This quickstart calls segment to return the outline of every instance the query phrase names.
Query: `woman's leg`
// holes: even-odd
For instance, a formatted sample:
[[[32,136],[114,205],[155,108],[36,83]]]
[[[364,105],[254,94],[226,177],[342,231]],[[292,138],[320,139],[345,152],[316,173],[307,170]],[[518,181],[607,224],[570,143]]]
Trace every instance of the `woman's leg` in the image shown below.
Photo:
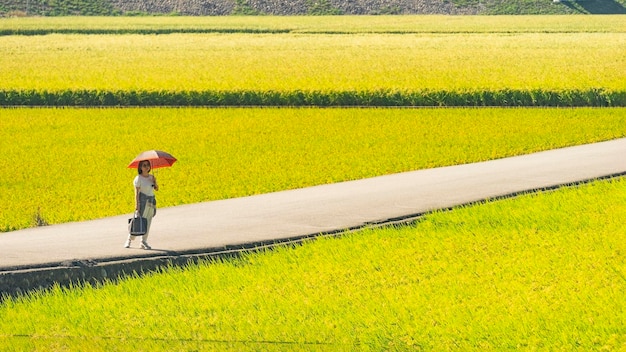
[[[125,243],[124,247],[127,248],[129,248],[131,246],[131,242],[137,237],[129,234],[126,242]]]
[[[150,217],[145,219],[147,219],[147,229],[146,233],[142,236],[142,243],[147,243],[147,240],[149,236],[149,233],[151,225],[152,218]]]
[[[151,222],[154,215],[154,208],[152,207],[147,206],[145,210],[143,215],[147,220],[147,229],[146,233],[142,236],[141,247],[144,249],[151,249],[151,247],[148,243],[147,240],[149,236],[150,226],[151,228]]]

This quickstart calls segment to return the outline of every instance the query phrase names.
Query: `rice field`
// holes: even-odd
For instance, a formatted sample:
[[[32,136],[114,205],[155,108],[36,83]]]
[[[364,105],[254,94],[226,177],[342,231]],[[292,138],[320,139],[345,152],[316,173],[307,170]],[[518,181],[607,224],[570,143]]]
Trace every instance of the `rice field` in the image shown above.
[[[581,90],[598,89],[625,91],[626,76],[622,68],[626,66],[626,36],[622,33],[603,33],[427,34],[339,34],[333,35],[301,34],[175,34],[165,35],[102,35],[54,34],[43,36],[0,36],[0,83],[1,90],[67,91],[75,90],[134,91],[140,90],[157,91],[372,91],[383,90],[406,91],[440,90],[449,91],[490,91],[506,89]]]
[[[494,16],[490,17],[420,16],[389,16],[269,17],[154,18],[90,18],[0,19],[0,30],[6,34],[40,30],[50,35],[0,35],[0,90],[63,91],[67,90],[230,91],[374,91],[383,90],[406,91],[440,90],[451,91],[516,89],[571,90],[603,89],[620,92],[626,90],[624,71],[626,64],[626,21],[624,16],[586,17],[584,21],[575,16]],[[161,30],[171,34],[152,34]]]
[[[99,18],[41,19],[0,19],[0,83],[0,104],[14,106],[240,106],[245,105],[314,106],[626,106],[625,66],[626,24],[624,16],[586,17],[584,21],[565,16],[514,17],[397,16],[271,17],[247,18]]]
[[[619,179],[580,186],[430,214],[411,226],[361,231],[336,238],[321,238],[297,247],[247,255],[240,259],[214,262],[183,268],[171,268],[142,279],[135,278],[101,287],[62,289],[20,300],[10,300],[0,305],[0,344],[4,351],[40,350],[53,351],[85,350],[96,351],[174,350],[263,351],[285,350],[374,351],[455,350],[472,351],[521,349],[538,350],[623,350],[626,346],[626,312],[623,292],[626,288],[626,232],[622,223],[626,213],[626,180]]]
[[[137,171],[125,167],[141,151],[151,149],[167,150],[180,160],[170,169],[156,170],[160,185],[159,200],[160,207],[244,196],[376,176],[392,173],[494,159],[549,149],[626,137],[626,114],[619,108],[593,109],[309,109],[251,108],[227,109],[161,108],[109,109],[20,109],[0,109],[0,154],[8,161],[0,164],[0,230],[7,231],[33,226],[39,218],[50,224],[98,218],[132,212],[134,198],[131,182]]]
[[[625,242],[626,181],[622,178],[429,214],[410,226],[365,230],[229,260],[208,262],[96,287],[60,288],[0,303],[0,351],[289,350],[369,351],[458,350],[625,350],[626,342],[624,299],[626,280]],[[79,90],[112,91],[416,91],[579,90],[625,92],[626,16],[545,16],[527,17],[381,16],[308,18],[302,17],[131,18],[87,18],[0,19],[0,91],[69,92]],[[171,169],[158,170],[160,207],[250,195],[413,170],[481,161],[626,136],[626,115],[623,108],[531,109],[398,109],[240,108],[216,109],[150,107],[115,109],[60,108],[0,108],[0,209],[0,232],[34,226],[37,219],[52,224],[129,213],[133,203],[132,179],[137,172],[125,167],[136,154],[145,149],[165,149],[180,159]]]

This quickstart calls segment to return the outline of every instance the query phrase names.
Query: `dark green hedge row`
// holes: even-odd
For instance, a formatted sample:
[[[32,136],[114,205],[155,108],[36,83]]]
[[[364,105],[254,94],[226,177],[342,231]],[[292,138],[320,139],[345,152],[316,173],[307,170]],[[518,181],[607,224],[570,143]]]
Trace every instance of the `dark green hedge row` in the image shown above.
[[[531,90],[470,91],[466,92],[448,91],[393,91],[389,90],[369,91],[193,91],[111,91],[89,90],[68,90],[55,92],[32,90],[0,90],[0,106],[180,106],[318,106],[322,107],[345,106],[493,106],[512,107],[516,106],[579,107],[626,107],[626,91],[609,91],[601,89],[590,90],[565,90],[561,91]]]

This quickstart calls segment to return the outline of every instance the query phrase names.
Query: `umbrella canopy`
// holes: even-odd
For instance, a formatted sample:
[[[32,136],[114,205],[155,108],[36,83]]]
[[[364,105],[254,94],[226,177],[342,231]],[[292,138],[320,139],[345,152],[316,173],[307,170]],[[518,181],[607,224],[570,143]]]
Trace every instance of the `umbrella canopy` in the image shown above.
[[[146,160],[150,161],[152,170],[153,169],[165,167],[170,167],[177,159],[169,153],[163,151],[155,150],[150,150],[140,153],[128,166],[128,168],[137,168],[139,163]]]

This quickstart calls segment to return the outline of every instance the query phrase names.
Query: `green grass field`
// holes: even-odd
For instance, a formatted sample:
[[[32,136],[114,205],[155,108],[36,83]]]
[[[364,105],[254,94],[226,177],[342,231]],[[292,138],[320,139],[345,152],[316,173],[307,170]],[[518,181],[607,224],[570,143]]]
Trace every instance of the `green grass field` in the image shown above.
[[[297,247],[247,255],[240,259],[172,269],[140,279],[132,279],[99,288],[60,290],[0,305],[0,345],[3,351],[42,350],[62,351],[209,350],[223,351],[326,350],[332,351],[493,350],[623,350],[626,346],[626,318],[624,294],[626,287],[626,232],[622,223],[626,213],[626,181],[619,179],[473,206],[428,215],[411,226],[361,231],[336,238],[318,239]]]
[[[125,167],[142,150],[163,149],[180,159],[171,169],[157,170],[161,190],[158,195],[160,207],[249,195],[363,178],[399,172],[487,160],[554,148],[612,139],[626,136],[626,116],[623,109],[375,109],[245,109],[154,109],[0,109],[0,153],[8,162],[0,164],[0,229],[6,231],[32,226],[37,215],[50,224],[90,219],[131,212],[133,199],[132,179],[137,172]]]

